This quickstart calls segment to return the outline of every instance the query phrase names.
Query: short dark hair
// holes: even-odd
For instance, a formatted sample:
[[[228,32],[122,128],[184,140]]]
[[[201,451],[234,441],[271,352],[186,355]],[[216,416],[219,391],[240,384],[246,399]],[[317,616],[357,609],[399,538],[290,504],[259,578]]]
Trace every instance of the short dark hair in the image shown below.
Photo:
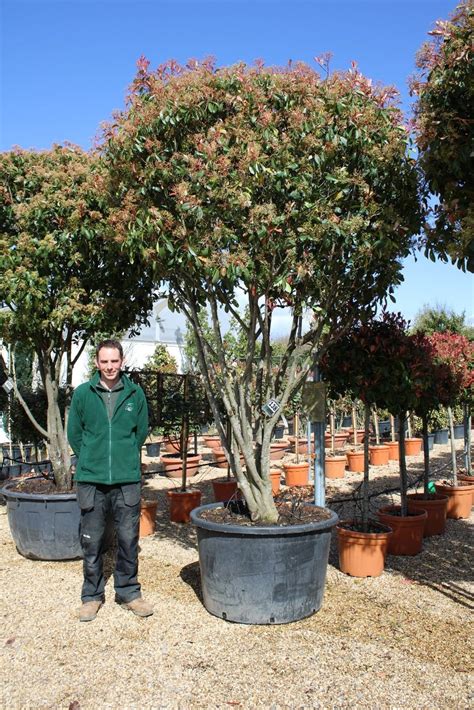
[[[123,349],[121,344],[119,340],[113,339],[107,339],[100,341],[96,347],[96,356],[98,359],[99,351],[103,348],[109,348],[118,349],[121,359],[123,359]]]

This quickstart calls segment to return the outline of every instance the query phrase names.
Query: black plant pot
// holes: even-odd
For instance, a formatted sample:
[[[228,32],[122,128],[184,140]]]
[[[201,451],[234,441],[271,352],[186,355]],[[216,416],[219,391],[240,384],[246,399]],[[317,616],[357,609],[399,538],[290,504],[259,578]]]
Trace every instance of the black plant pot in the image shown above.
[[[283,424],[281,425],[277,425],[274,430],[274,439],[282,439],[284,434],[284,426]]]
[[[462,424],[457,424],[453,426],[454,432],[454,439],[460,439],[464,438],[464,425]]]
[[[435,444],[444,445],[448,444],[449,438],[449,431],[446,427],[446,429],[442,429],[434,431],[434,442]]]
[[[159,442],[157,443],[150,443],[146,444],[146,448],[147,456],[150,457],[158,457],[160,454],[160,444]]]
[[[191,519],[197,530],[203,599],[206,609],[212,614],[229,621],[251,624],[277,624],[291,622],[308,616],[319,610],[322,603],[326,577],[331,531],[338,521],[338,516],[331,511],[329,520],[293,526],[243,526],[218,523],[200,518],[201,511],[223,506],[222,502],[196,508],[191,513]]]

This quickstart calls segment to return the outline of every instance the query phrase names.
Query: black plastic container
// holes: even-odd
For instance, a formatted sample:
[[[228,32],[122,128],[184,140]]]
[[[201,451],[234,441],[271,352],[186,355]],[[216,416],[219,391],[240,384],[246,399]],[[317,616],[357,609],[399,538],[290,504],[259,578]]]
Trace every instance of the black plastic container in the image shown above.
[[[204,607],[212,614],[229,621],[250,624],[278,624],[291,622],[311,615],[321,607],[325,584],[331,535],[331,531],[338,521],[338,517],[332,510],[329,520],[293,526],[243,526],[228,524],[222,524],[202,519],[199,514],[206,509],[222,507],[222,502],[196,508],[191,513],[191,519],[197,530]]]

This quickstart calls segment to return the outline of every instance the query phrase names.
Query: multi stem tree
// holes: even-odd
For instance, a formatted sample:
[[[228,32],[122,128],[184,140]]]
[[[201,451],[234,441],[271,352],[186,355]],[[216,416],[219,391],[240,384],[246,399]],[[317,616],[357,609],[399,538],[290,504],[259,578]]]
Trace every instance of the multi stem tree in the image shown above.
[[[46,425],[40,424],[16,386],[15,393],[33,424],[47,443],[57,485],[61,490],[71,486],[70,462],[62,409],[58,397],[62,383],[69,384],[74,365],[91,336],[100,331],[125,330],[137,322],[145,321],[152,304],[152,284],[137,264],[133,264],[108,233],[111,228],[107,218],[108,200],[103,171],[97,157],[70,145],[59,146],[40,152],[17,149],[0,155],[0,300],[5,306],[0,312],[0,335],[6,343],[24,343],[36,354],[39,373],[46,397],[47,407]]]
[[[417,64],[420,71],[412,83],[412,92],[418,96],[415,106],[415,116],[420,162],[429,190],[438,199],[433,211],[434,222],[426,225],[426,252],[433,260],[439,255],[445,260],[449,258],[461,268],[474,271],[474,171],[472,155],[472,147],[474,139],[474,46],[472,40],[474,32],[474,5],[472,0],[466,0],[457,6],[453,16],[448,20],[437,22],[434,30],[430,32],[432,40],[424,44],[417,56]]]
[[[185,313],[195,334],[199,363],[217,427],[253,519],[273,523],[278,518],[268,477],[271,434],[283,408],[317,362],[327,343],[344,333],[356,319],[368,316],[401,280],[401,260],[407,256],[421,222],[416,166],[408,151],[407,134],[394,101],[395,90],[375,86],[354,68],[322,77],[303,63],[277,69],[242,65],[216,69],[210,61],[181,67],[172,61],[153,72],[142,57],[126,108],[105,131],[102,149],[118,202],[111,216],[121,243],[138,260],[153,248],[157,264],[164,268],[169,303]],[[247,338],[246,360],[237,362],[227,351],[219,317],[220,307],[236,318]],[[273,357],[272,327],[280,314],[289,313],[289,337],[278,365]],[[212,339],[201,323],[202,310],[210,310]],[[232,446],[219,405],[220,399],[231,426]],[[308,309],[313,315],[309,327],[303,327],[303,315]],[[278,411],[263,408],[272,399],[278,403]],[[242,298],[249,318],[241,318]]]

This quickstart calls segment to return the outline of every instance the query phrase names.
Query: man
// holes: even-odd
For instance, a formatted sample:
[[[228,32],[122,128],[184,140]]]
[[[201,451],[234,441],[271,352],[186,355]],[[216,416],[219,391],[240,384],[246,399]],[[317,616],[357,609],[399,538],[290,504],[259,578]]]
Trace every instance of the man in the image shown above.
[[[115,600],[138,616],[145,617],[153,614],[153,607],[141,597],[141,589],[137,579],[140,501],[141,485],[140,451],[147,434],[148,414],[145,396],[142,389],[121,372],[124,359],[121,343],[111,339],[100,342],[97,348],[95,363],[98,371],[90,381],[78,386],[73,395],[68,421],[68,437],[70,445],[78,458],[75,476],[78,502],[81,509],[80,539],[83,552],[83,567],[84,579],[81,596],[82,606],[79,612],[79,621],[91,621],[95,618],[104,601],[103,546],[107,517],[112,514],[117,535],[118,548],[114,576]]]

